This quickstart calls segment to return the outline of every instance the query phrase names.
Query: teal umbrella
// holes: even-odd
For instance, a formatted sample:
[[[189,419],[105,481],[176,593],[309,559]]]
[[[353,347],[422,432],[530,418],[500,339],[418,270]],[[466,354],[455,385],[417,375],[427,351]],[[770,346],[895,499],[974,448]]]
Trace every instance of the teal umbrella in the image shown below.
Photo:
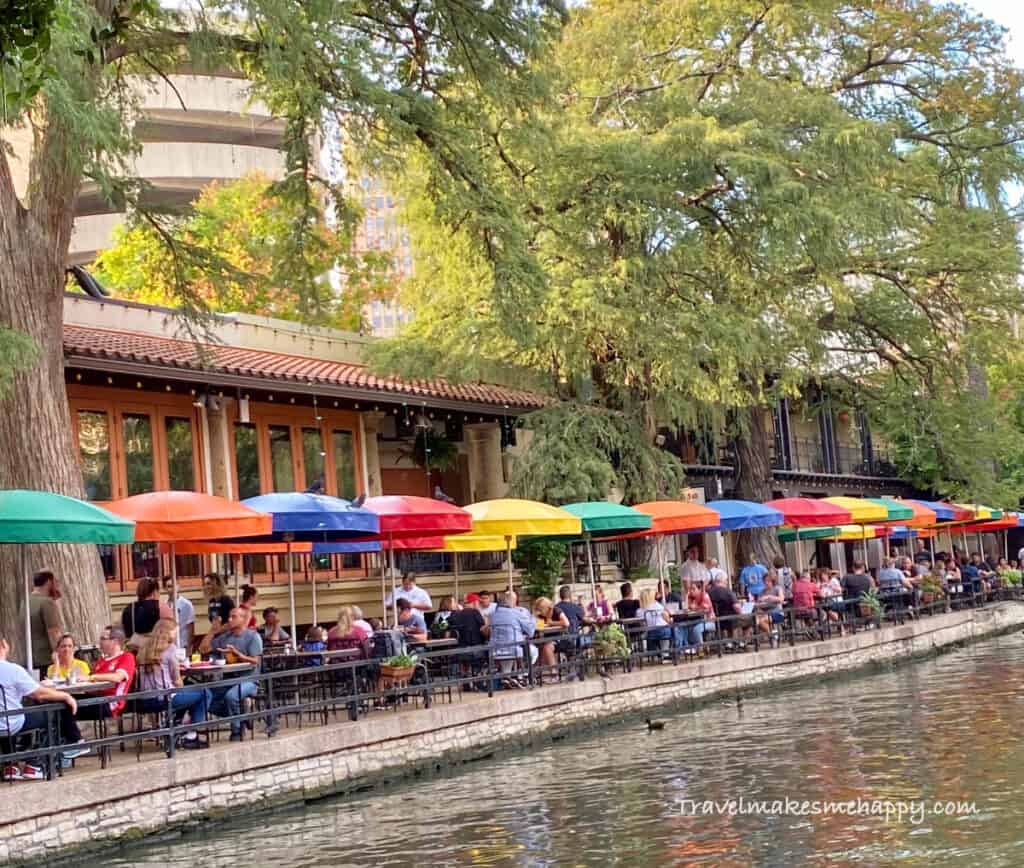
[[[583,535],[582,540],[586,546],[588,567],[594,605],[596,606],[596,581],[591,544],[592,539],[651,529],[652,517],[626,506],[608,501],[593,501],[564,505],[562,509],[580,518]],[[570,547],[574,540],[570,537]]]
[[[0,543],[14,544],[57,543],[124,544],[133,543],[135,524],[90,503],[50,492],[25,490],[0,490]],[[28,596],[30,592],[25,552],[22,548],[22,567],[25,595],[25,628],[27,668],[32,669],[31,632]]]

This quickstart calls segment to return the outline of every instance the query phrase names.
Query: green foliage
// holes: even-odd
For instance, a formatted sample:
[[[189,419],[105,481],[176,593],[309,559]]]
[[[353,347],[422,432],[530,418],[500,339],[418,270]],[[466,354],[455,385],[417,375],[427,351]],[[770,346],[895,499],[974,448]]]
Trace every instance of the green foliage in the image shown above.
[[[44,62],[51,45],[50,30],[55,17],[56,0],[5,0],[0,15],[0,117],[5,124],[8,117],[22,110],[38,92],[44,73]]]
[[[538,538],[520,544],[513,553],[514,561],[524,572],[523,588],[532,600],[542,596],[553,598],[555,587],[561,577],[569,548],[567,544],[555,541]]]
[[[417,655],[406,653],[387,658],[382,661],[382,665],[397,669],[413,667],[417,664]]]
[[[460,133],[475,144],[474,159],[455,172],[443,164],[410,159],[400,178],[417,255],[417,274],[405,295],[416,316],[394,345],[380,349],[379,364],[409,374],[477,375],[496,363],[531,372],[560,404],[547,417],[567,422],[584,406],[630,419],[629,441],[650,444],[655,422],[691,425],[800,393],[812,380],[846,385],[849,406],[872,408],[879,396],[898,395],[903,405],[883,401],[887,435],[897,441],[915,427],[946,433],[944,395],[955,395],[953,414],[969,409],[972,366],[985,365],[1008,311],[1021,308],[1016,228],[1006,192],[1022,174],[1023,78],[1007,59],[999,29],[957,6],[922,1],[766,5],[754,0],[596,0],[576,7],[561,41],[531,67],[535,109],[528,115],[497,104],[480,111],[485,125],[463,123]],[[623,473],[606,458],[611,430],[619,445],[628,442],[623,426],[585,423],[562,444],[558,427],[540,418],[532,447],[543,454],[517,471],[518,490],[559,500],[605,494]],[[986,446],[962,452],[962,433],[932,464],[918,444],[900,444],[902,465],[935,488],[976,491],[990,487],[980,467]],[[623,488],[661,488],[657,476],[643,475]]]
[[[458,446],[443,435],[439,435],[431,429],[418,429],[415,436],[413,445],[410,450],[400,450],[400,457],[412,460],[417,466],[434,470],[445,471],[454,466],[458,457]]]
[[[884,605],[879,597],[876,589],[872,588],[861,593],[859,600],[859,604],[870,611],[870,617],[877,619],[883,615],[884,611]]]
[[[677,457],[656,447],[635,419],[622,412],[565,401],[533,413],[524,422],[534,435],[529,448],[514,466],[510,486],[512,495],[556,504],[601,500],[615,487],[622,491],[626,502],[633,503],[678,495],[686,476]]]
[[[624,659],[629,657],[630,651],[626,635],[622,627],[618,624],[612,623],[601,628],[594,634],[593,648],[596,655],[600,658],[609,658]]]
[[[1008,584],[1012,586],[1018,586],[1022,584],[1022,580],[1024,580],[1024,573],[1018,569],[1011,569],[1007,568],[999,571],[999,576]]]
[[[0,326],[0,398],[4,397],[9,391],[16,372],[33,364],[38,354],[38,349],[30,337],[22,332]]]
[[[296,246],[293,228],[304,212],[293,200],[275,197],[270,180],[256,174],[234,183],[209,185],[200,195],[189,212],[116,229],[112,247],[100,253],[94,265],[97,278],[120,297],[160,305],[175,305],[181,284],[186,285],[191,296],[209,310],[251,313],[352,330],[360,328],[362,306],[383,290],[384,254],[352,255],[351,226],[329,229],[319,209],[316,215],[317,231]],[[339,292],[325,276],[334,271],[344,274],[345,292]]]

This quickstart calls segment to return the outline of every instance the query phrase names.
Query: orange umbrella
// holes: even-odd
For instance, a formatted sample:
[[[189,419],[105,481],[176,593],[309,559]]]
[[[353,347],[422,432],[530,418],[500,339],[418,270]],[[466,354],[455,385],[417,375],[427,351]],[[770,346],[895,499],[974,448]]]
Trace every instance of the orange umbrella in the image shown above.
[[[614,536],[602,537],[602,540],[630,539],[651,536],[657,536],[657,551],[659,566],[659,579],[665,580],[664,559],[660,538],[665,535],[691,531],[705,531],[718,529],[721,524],[721,515],[715,510],[704,505],[682,501],[652,501],[634,505],[633,509],[652,518],[651,528]]]
[[[177,600],[177,580],[174,544],[180,542],[267,535],[273,533],[273,520],[271,515],[258,512],[235,501],[198,492],[184,491],[157,491],[137,495],[109,502],[103,506],[111,512],[136,523],[135,541],[140,542],[170,542],[172,588]]]

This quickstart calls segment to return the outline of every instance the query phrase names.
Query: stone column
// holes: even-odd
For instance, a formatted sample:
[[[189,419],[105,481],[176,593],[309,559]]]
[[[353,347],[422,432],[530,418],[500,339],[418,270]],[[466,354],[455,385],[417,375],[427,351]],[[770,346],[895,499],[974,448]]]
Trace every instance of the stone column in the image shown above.
[[[378,441],[378,434],[380,423],[386,414],[378,411],[368,411],[360,414],[362,434],[362,446],[365,460],[363,466],[366,477],[365,482],[367,496],[380,496],[382,492],[382,479]]]
[[[210,476],[212,483],[212,494],[234,500],[237,494],[232,468],[231,453],[233,446],[233,433],[230,421],[229,407],[235,399],[227,397],[211,397],[208,400],[206,409],[207,429],[209,435],[207,460],[210,467]]]
[[[500,426],[496,423],[467,424],[463,428],[468,449],[470,484],[473,502],[504,497],[507,492],[507,486],[503,474]]]

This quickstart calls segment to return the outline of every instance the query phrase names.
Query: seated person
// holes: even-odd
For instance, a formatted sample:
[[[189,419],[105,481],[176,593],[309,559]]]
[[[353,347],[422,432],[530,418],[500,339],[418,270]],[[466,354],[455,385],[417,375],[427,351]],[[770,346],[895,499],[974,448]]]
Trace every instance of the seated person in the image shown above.
[[[397,603],[397,628],[401,630],[407,638],[415,641],[422,642],[427,640],[427,629],[422,612],[416,609],[408,598],[398,598]]]
[[[435,614],[429,630],[431,638],[439,639],[442,638],[450,638],[451,633],[450,622],[452,616],[457,607],[453,596],[448,595],[443,598],[440,603],[439,608]]]
[[[102,692],[103,696],[122,697],[129,692],[133,683],[136,671],[136,658],[132,653],[124,649],[125,634],[122,628],[116,625],[109,625],[101,631],[99,639],[101,657],[96,663],[89,680],[93,682],[108,682],[111,686]],[[94,720],[114,718],[120,716],[124,710],[126,704],[124,698],[117,698],[108,703],[88,705],[78,709],[77,720]]]
[[[588,647],[593,639],[586,624],[587,617],[582,606],[571,599],[571,588],[566,585],[559,588],[559,601],[555,608],[556,613],[565,617],[568,621],[568,632],[573,635],[560,641],[559,649],[565,653],[569,653],[576,648],[578,643],[580,647]],[[600,596],[600,588],[596,588],[596,593]],[[602,597],[598,597],[597,603],[601,601]],[[590,608],[594,608],[593,602]],[[604,601],[606,606],[608,601]]]
[[[474,647],[484,644],[483,632],[486,624],[485,618],[478,607],[479,597],[475,594],[468,594],[465,599],[465,604],[451,615],[449,623],[457,638],[459,647]]]
[[[353,606],[346,605],[339,610],[336,624],[327,632],[327,646],[329,650],[339,650],[353,648],[359,650],[361,656],[366,657],[366,645],[374,632],[368,623],[360,617],[361,613]]]
[[[264,644],[282,644],[290,641],[291,637],[288,632],[281,627],[278,609],[275,607],[268,607],[263,610],[262,615],[264,623],[259,632]]]
[[[545,597],[540,597],[534,601],[533,612],[537,628],[559,626],[568,631],[570,625],[568,617],[554,606],[551,600]],[[539,650],[539,661],[542,666],[553,667],[557,664],[556,641],[548,641],[541,644]]]
[[[757,599],[757,607],[758,613],[756,621],[759,632],[772,633],[777,625],[785,619],[783,607],[784,595],[781,585],[777,584],[777,575],[773,567],[764,578],[764,589]]]
[[[161,618],[140,650],[137,661],[140,691],[169,690],[183,687],[177,654],[176,629],[173,621]],[[206,720],[207,712],[212,702],[212,692],[199,686],[177,690],[171,697],[171,706],[176,720],[179,724],[187,712],[192,724],[201,724]],[[208,748],[208,741],[199,739],[196,730],[191,730],[181,738],[180,746],[186,749]],[[152,713],[163,713],[167,707],[167,700],[160,696],[142,700],[141,706],[144,711]]]
[[[817,619],[817,613],[815,607],[816,601],[822,598],[822,591],[818,584],[812,581],[808,570],[801,570],[792,585],[792,603],[795,616],[804,619]]]
[[[752,616],[743,613],[741,605],[732,591],[728,586],[728,581],[725,577],[714,581],[708,592],[718,622],[720,633],[733,638],[738,627],[742,635],[746,636],[752,623]]]
[[[24,668],[7,660],[11,647],[4,637],[0,635],[0,692],[2,696],[0,709],[9,712],[19,711],[23,708],[22,701],[26,696],[40,703],[52,702],[66,705],[57,716],[56,727],[61,743],[69,745],[63,755],[70,759],[89,752],[87,748],[74,747],[82,739],[74,719],[77,708],[76,700],[70,694],[48,687],[41,686]],[[45,743],[49,730],[49,713],[39,710],[28,709],[22,714],[14,714],[0,718],[0,738],[12,740],[17,736],[36,730],[41,732]],[[3,780],[42,780],[45,776],[42,768],[32,763],[12,764],[5,765],[3,772]]]
[[[666,607],[671,604],[681,607],[683,598],[681,593],[672,590],[671,583],[666,580],[659,580],[655,596],[656,600]],[[685,590],[688,587],[688,583],[692,583],[692,579],[687,578],[682,581]]]
[[[249,663],[249,668],[231,676],[235,678],[258,673],[263,651],[262,640],[257,632],[247,628],[249,614],[246,610],[236,607],[229,612],[226,630],[215,636],[212,630],[205,635],[200,645],[200,652],[205,654],[212,653],[225,658],[228,663]],[[256,695],[259,684],[255,681],[244,681],[230,686],[213,688],[213,710],[218,714],[235,717],[241,713],[243,699]],[[230,724],[231,730],[230,741],[240,741],[242,737],[242,721],[232,720]],[[276,728],[272,721],[268,721],[268,731]]]
[[[654,589],[646,589],[641,593],[639,615],[643,617],[646,630],[646,640],[648,650],[658,650],[661,641],[666,640],[670,641],[674,647],[683,647],[685,643],[675,629],[671,616],[660,602],[656,601]]]
[[[489,627],[489,643],[493,650],[494,658],[501,660],[522,660],[525,641],[535,635],[535,621],[528,611],[517,607],[514,592],[502,592],[499,596]],[[530,655],[533,662],[537,660],[538,652],[536,647],[530,643]]]
[[[633,591],[631,583],[625,582],[620,587],[621,599],[615,603],[615,610],[619,620],[624,620],[637,618],[641,603],[633,597]]]
[[[47,668],[47,678],[66,682],[77,681],[87,681],[90,674],[90,669],[88,663],[75,657],[76,644],[71,634],[63,634],[58,641],[53,663]]]
[[[494,596],[489,590],[482,590],[478,592],[479,601],[478,606],[479,610],[486,619],[490,618],[497,606]]]
[[[306,653],[327,651],[327,631],[323,628],[317,625],[312,625],[307,631],[300,650]],[[304,657],[303,666],[313,667],[323,665],[323,657],[319,656]]]
[[[709,595],[704,589],[704,583],[700,581],[692,581],[688,587],[685,602],[685,611],[690,615],[699,615],[703,616],[700,620],[690,621],[678,626],[689,631],[689,644],[695,646],[702,646],[705,632],[715,630],[714,609]],[[725,573],[721,571],[721,580],[727,581]]]

